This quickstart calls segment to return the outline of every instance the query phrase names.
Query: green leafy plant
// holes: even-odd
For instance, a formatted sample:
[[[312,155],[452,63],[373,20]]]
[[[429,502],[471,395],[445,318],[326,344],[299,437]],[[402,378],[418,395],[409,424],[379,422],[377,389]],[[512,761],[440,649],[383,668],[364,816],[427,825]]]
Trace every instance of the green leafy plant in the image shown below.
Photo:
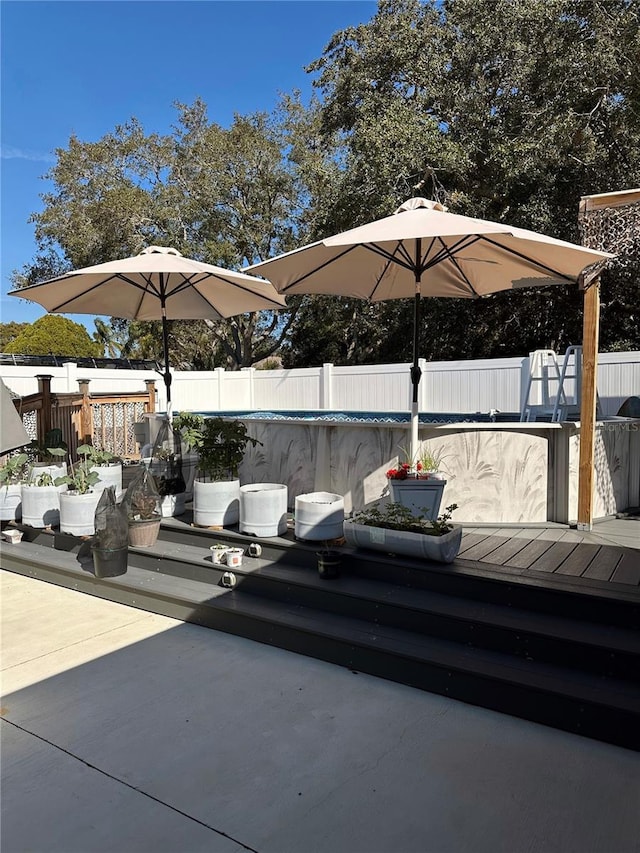
[[[60,428],[55,428],[48,431],[45,436],[43,442],[33,439],[27,447],[25,448],[31,462],[38,461],[48,464],[57,464],[67,455],[68,447],[62,436],[62,432]]]
[[[26,453],[20,453],[20,454],[8,457],[0,468],[0,485],[15,485],[24,482],[28,475],[29,467],[29,461]]]
[[[85,457],[89,464],[94,466],[107,465],[115,462],[119,462],[120,458],[107,449],[96,448],[95,445],[87,444],[82,446],[84,448],[89,448],[89,451],[85,453]],[[78,452],[80,452],[80,448],[78,448]]]
[[[77,449],[77,454],[83,458],[79,461],[71,464],[66,475],[58,477],[53,481],[56,486],[67,484],[70,490],[74,491],[80,494],[85,494],[91,491],[93,486],[98,482],[99,476],[97,472],[91,470],[93,464],[89,458],[93,449],[91,445],[80,445]]]
[[[427,519],[422,515],[412,513],[410,509],[398,503],[390,503],[381,509],[378,504],[353,515],[353,522],[364,525],[427,535],[441,536],[452,530],[453,526],[450,522],[451,517],[458,505],[454,504],[446,507],[445,511],[434,520]]]
[[[180,412],[174,417],[172,422],[173,428],[179,432],[188,450],[197,450],[199,441],[201,440],[203,425],[205,420],[203,416],[190,412]]]
[[[405,460],[399,464],[397,468],[389,469],[386,473],[387,479],[400,479],[398,480],[421,478],[428,474],[441,470],[443,461],[445,457],[443,450],[432,450],[424,445],[414,458],[410,452],[405,446],[400,446],[399,448]]]
[[[44,471],[38,475],[30,484],[37,487],[50,487],[55,485],[53,478],[48,471]]]
[[[199,468],[201,476],[206,480],[217,480],[232,479],[237,477],[238,466],[242,462],[247,444],[255,445],[261,445],[260,441],[247,435],[247,426],[240,421],[226,420],[220,417],[205,418],[202,427],[196,446],[200,456]]]

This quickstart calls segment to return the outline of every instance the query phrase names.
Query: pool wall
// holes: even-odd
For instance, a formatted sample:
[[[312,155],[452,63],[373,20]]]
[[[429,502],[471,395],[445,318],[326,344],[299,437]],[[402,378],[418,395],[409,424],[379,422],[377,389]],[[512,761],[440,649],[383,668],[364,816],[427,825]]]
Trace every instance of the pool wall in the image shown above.
[[[419,436],[431,449],[443,452],[447,479],[442,506],[458,503],[453,519],[468,524],[534,524],[575,522],[577,511],[579,425],[542,423],[420,425]],[[288,484],[290,506],[297,495],[323,489],[344,495],[347,513],[364,507],[389,494],[385,472],[397,463],[402,447],[409,446],[410,434],[408,424],[290,422],[246,419],[250,434],[263,444],[248,451],[240,468],[241,482],[279,482]],[[594,492],[594,518],[604,518],[640,503],[640,422],[599,422],[596,439],[596,472]]]
[[[484,422],[420,423],[419,438],[433,450],[442,452],[447,480],[442,505],[458,504],[453,520],[467,524],[515,525],[555,523],[565,524],[576,523],[580,427],[577,423],[489,422],[485,415]],[[245,422],[251,435],[263,445],[248,449],[239,471],[241,483],[272,482],[287,484],[289,508],[293,507],[296,495],[322,490],[344,495],[346,513],[357,511],[388,495],[386,471],[402,459],[401,448],[410,446],[409,416],[391,415],[391,421],[378,412],[375,420],[349,420],[322,412],[322,418],[313,417],[314,413],[237,413],[232,414]],[[594,519],[601,519],[640,504],[640,420],[613,418],[596,425],[594,496]],[[447,415],[421,417],[452,418]]]

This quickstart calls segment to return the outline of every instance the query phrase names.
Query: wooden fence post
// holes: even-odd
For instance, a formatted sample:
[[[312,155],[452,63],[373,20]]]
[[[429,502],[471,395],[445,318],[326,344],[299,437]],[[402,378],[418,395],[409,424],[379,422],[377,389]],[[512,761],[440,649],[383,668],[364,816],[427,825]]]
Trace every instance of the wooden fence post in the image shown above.
[[[155,391],[155,380],[145,380],[146,392],[148,396],[148,400],[145,405],[145,412],[150,413],[155,413],[155,402],[156,398]]]
[[[593,521],[593,500],[595,441],[597,364],[599,335],[600,290],[600,280],[599,276],[586,286],[584,293],[583,342],[582,361],[582,383],[580,425],[579,470],[577,525],[578,530],[591,530]]]
[[[38,412],[37,417],[37,437],[40,444],[44,446],[45,442],[45,437],[50,430],[52,422],[51,402],[51,381],[53,377],[50,375],[36,375],[36,379],[38,383],[38,393],[41,397],[41,407]]]
[[[93,420],[89,392],[89,384],[90,380],[86,379],[78,379],[79,388],[82,398],[80,418],[80,435],[82,444],[93,444]]]

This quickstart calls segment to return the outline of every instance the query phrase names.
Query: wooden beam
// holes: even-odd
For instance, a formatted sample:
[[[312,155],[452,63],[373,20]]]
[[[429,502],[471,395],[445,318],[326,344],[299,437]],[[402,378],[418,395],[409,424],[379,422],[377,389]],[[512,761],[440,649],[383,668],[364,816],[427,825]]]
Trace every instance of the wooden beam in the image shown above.
[[[640,201],[640,188],[623,191],[586,196],[582,197],[579,206],[579,219],[581,219],[590,212],[608,208],[614,208],[636,203]]]
[[[594,475],[597,366],[599,334],[600,292],[600,278],[596,278],[584,290],[581,411],[580,418],[580,439],[577,526],[579,530],[591,530],[593,523],[593,497]]]

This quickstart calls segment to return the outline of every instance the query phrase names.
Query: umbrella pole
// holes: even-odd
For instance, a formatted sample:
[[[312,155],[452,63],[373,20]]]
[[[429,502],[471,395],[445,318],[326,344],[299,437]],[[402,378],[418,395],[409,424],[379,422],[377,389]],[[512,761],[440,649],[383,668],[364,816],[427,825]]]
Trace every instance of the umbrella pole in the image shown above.
[[[172,379],[169,367],[169,347],[168,326],[164,303],[162,306],[162,322],[163,340],[164,354],[165,370],[163,376],[166,388],[167,404],[167,415],[170,421],[172,414],[171,397],[171,383]]]
[[[419,415],[418,395],[421,376],[421,372],[418,355],[419,349],[419,332],[421,303],[420,282],[419,274],[416,275],[416,289],[414,307],[414,330],[413,353],[413,364],[411,370],[412,392],[411,423],[411,439],[410,443],[411,461],[413,463],[417,462],[418,450],[418,437]]]

